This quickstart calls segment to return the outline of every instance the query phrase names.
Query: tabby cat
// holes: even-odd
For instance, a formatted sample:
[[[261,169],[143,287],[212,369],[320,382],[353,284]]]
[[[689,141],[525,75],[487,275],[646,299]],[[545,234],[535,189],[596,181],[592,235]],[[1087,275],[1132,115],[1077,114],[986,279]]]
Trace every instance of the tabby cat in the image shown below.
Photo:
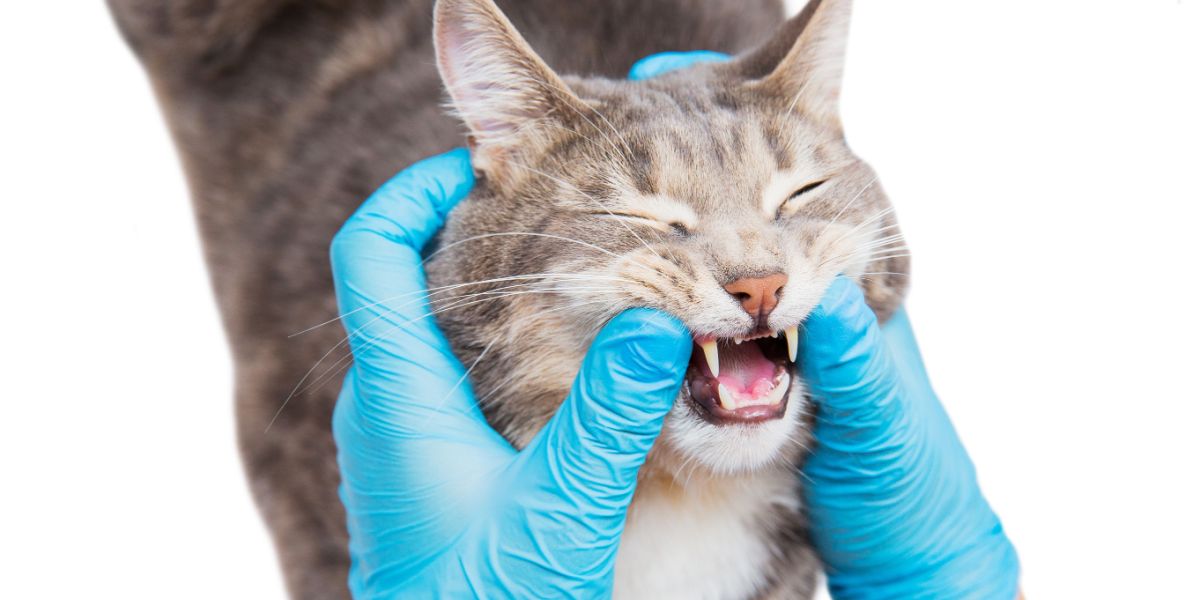
[[[606,321],[625,307],[649,306],[672,313],[693,331],[696,345],[679,397],[641,474],[617,560],[615,594],[619,598],[803,598],[812,596],[819,564],[807,544],[797,466],[803,458],[813,415],[795,361],[798,328],[837,273],[856,278],[882,320],[901,303],[908,266],[894,216],[873,171],[845,145],[837,107],[851,1],[815,0],[786,23],[777,0],[496,0],[344,0],[108,0],[123,32],[147,68],[185,164],[213,282],[235,358],[239,439],[252,491],[275,539],[292,597],[320,599],[347,597],[347,539],[329,423],[339,378],[348,361],[336,326],[289,337],[336,314],[327,258],[328,241],[355,207],[394,172],[424,156],[469,143],[479,184],[452,214],[427,267],[431,287],[486,281],[430,297],[438,319],[464,364],[473,364],[471,382],[490,423],[519,448],[531,439],[564,398],[590,340]],[[683,48],[741,53],[731,62],[705,63],[643,82],[623,77],[637,58]]]

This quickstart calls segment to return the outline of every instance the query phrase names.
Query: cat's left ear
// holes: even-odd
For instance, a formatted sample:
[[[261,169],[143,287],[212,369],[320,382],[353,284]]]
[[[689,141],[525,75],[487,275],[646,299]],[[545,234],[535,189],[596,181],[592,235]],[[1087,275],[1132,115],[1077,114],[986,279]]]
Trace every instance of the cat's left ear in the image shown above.
[[[797,110],[832,127],[841,128],[838,105],[843,76],[852,0],[810,0],[803,10],[784,24],[768,42],[747,54],[737,58],[726,67],[740,77],[753,80],[751,86],[759,92],[784,102],[789,110]]]
[[[437,0],[434,19],[434,40],[439,71],[452,98],[455,109],[470,130],[473,142],[472,155],[475,167],[499,180],[514,176],[514,164],[521,161],[522,149],[529,146],[530,136],[545,135],[588,108],[534,51],[492,0]]]

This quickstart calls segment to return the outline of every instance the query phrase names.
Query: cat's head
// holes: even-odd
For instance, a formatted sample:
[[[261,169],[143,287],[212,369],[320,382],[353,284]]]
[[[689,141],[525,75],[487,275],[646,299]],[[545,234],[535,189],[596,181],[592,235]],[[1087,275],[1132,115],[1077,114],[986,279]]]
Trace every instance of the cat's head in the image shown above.
[[[435,38],[439,67],[457,113],[471,132],[473,164],[481,176],[476,192],[455,210],[430,269],[432,283],[453,286],[434,290],[434,307],[461,357],[473,366],[472,379],[488,417],[511,441],[524,445],[556,410],[594,333],[612,316],[629,307],[655,307],[678,317],[694,334],[696,345],[680,396],[667,420],[652,462],[678,476],[691,464],[715,473],[746,472],[792,457],[805,436],[807,402],[794,360],[799,327],[838,273],[860,280],[874,309],[884,318],[900,303],[909,263],[890,205],[870,167],[851,153],[844,140],[837,108],[849,15],[849,0],[815,0],[759,49],[726,63],[706,63],[641,82],[565,77],[551,71],[490,0],[439,0],[436,10]]]

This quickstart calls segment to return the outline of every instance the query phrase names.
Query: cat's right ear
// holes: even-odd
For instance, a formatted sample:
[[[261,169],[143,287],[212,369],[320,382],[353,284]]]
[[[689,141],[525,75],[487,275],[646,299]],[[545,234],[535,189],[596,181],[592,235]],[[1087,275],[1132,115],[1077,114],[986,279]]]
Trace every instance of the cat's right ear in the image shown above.
[[[435,7],[434,38],[438,67],[456,110],[469,129],[472,137],[472,155],[475,168],[498,180],[512,176],[513,161],[521,161],[521,148],[528,145],[529,137],[549,132],[552,127],[586,110],[582,102],[533,50],[492,0],[438,0]]]

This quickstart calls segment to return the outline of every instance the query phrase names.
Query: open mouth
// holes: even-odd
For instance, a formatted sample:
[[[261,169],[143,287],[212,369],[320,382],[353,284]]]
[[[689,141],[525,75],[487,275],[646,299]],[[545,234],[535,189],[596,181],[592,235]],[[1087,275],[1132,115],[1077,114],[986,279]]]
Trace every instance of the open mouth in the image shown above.
[[[786,410],[788,392],[796,372],[794,367],[798,341],[797,328],[793,326],[778,332],[759,332],[745,337],[731,338],[697,337],[683,388],[701,416],[715,424],[752,423],[782,418]]]

